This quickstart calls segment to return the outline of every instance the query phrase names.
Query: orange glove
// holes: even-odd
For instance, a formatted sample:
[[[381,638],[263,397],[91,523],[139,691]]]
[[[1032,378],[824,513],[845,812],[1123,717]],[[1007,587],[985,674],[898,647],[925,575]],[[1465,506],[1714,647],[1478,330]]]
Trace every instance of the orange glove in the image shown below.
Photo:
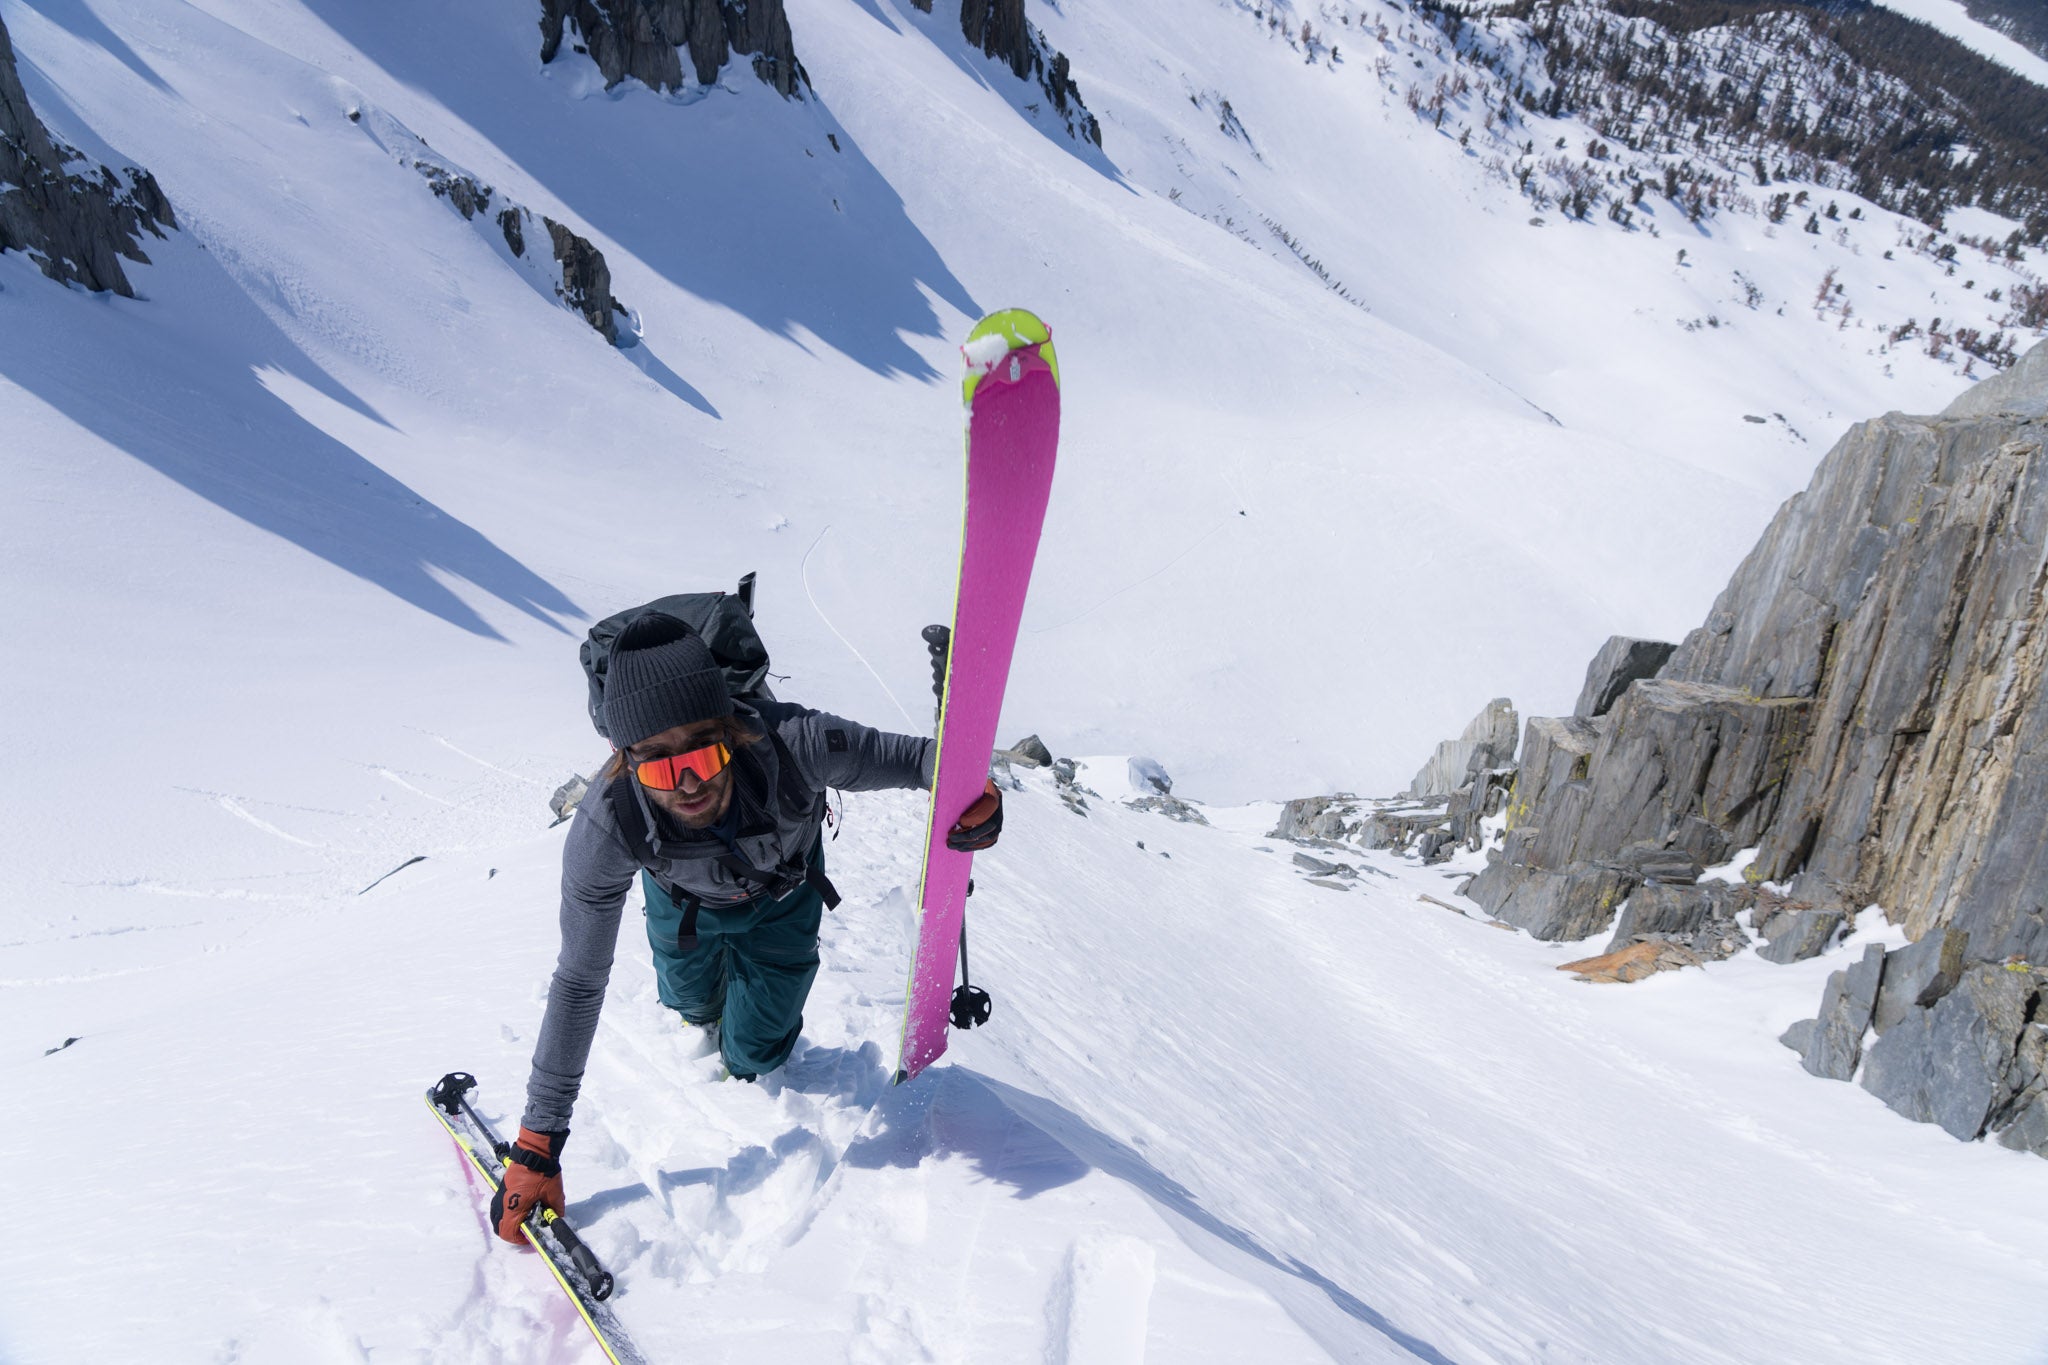
[[[537,1205],[562,1211],[567,1201],[558,1157],[568,1135],[567,1130],[538,1134],[522,1126],[511,1150],[506,1154],[501,1188],[493,1198],[489,1214],[498,1236],[511,1243],[523,1244],[521,1225]]]
[[[991,778],[986,783],[984,793],[960,817],[947,833],[946,846],[953,851],[980,851],[995,845],[1002,826],[1002,795]]]

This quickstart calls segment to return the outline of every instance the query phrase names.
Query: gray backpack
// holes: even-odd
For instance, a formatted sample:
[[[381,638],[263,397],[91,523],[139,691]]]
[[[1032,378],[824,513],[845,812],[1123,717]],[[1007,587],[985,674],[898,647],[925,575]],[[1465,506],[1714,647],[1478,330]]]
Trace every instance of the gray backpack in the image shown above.
[[[756,575],[751,571],[740,579],[733,593],[718,591],[665,596],[607,617],[591,628],[578,653],[587,679],[589,714],[598,733],[608,739],[601,708],[608,657],[614,639],[632,620],[651,610],[678,618],[702,637],[725,674],[729,694],[738,700],[776,700],[769,686],[769,654],[753,623],[752,603]]]

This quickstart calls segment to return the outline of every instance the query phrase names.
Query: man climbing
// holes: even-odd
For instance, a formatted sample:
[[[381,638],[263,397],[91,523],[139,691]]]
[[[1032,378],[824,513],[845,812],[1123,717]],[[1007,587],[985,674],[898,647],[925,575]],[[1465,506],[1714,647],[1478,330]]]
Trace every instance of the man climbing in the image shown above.
[[[652,609],[633,618],[615,638],[606,660],[600,718],[615,752],[577,811],[564,848],[559,953],[529,1079],[526,1110],[491,1214],[499,1236],[519,1243],[519,1225],[536,1203],[561,1210],[565,1203],[559,1160],[604,998],[625,899],[637,874],[645,890],[648,934],[662,1002],[715,1036],[730,1076],[749,1081],[784,1064],[801,1032],[803,1006],[817,972],[821,913],[840,899],[824,872],[821,833],[828,789],[929,788],[937,751],[933,739],[878,731],[795,704],[733,697],[710,647],[685,621]],[[989,848],[1002,828],[1001,795],[992,782],[949,832],[947,846],[963,851]]]

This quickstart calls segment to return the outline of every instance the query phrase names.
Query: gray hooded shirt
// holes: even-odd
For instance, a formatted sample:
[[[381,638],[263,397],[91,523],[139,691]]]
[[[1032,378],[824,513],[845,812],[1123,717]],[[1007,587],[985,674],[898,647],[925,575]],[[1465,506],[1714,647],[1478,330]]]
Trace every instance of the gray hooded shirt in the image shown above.
[[[733,850],[762,872],[803,866],[821,835],[822,794],[829,788],[853,791],[930,786],[935,742],[928,738],[882,732],[790,703],[735,701],[736,717],[774,735],[738,749],[732,762],[739,819]],[[561,945],[530,1073],[523,1126],[540,1133],[567,1129],[604,999],[626,896],[643,865],[618,826],[619,815],[603,787],[594,786],[578,808],[564,847],[560,913]],[[667,886],[710,905],[745,901],[762,889],[738,877],[716,858],[726,848],[715,836],[682,830],[663,816],[657,824],[646,869]],[[643,818],[630,779],[620,785],[628,818]],[[784,754],[794,764],[794,782],[781,770]],[[799,810],[791,798],[801,791],[813,798]]]

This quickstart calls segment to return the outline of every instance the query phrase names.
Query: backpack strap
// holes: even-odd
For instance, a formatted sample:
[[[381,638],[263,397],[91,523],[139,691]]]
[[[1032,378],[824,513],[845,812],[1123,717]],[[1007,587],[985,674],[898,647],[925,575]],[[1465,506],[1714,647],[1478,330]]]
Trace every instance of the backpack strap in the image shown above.
[[[701,945],[697,927],[701,899],[653,873],[653,866],[663,860],[654,852],[653,814],[630,774],[623,774],[607,785],[604,795],[629,851],[671,901],[681,906],[684,914],[678,932],[678,950],[691,953]],[[836,910],[843,898],[825,873],[816,846],[801,869],[780,869],[775,874],[758,869],[731,849],[716,858],[737,880],[760,888],[752,898],[786,895],[799,881],[817,893],[828,910]],[[825,798],[822,793],[814,794],[804,787],[784,742],[772,730],[768,732],[778,751],[780,796],[786,797],[799,791],[813,803],[814,814]]]
[[[716,860],[737,878],[761,885],[765,895],[786,896],[799,881],[817,893],[828,909],[836,909],[842,898],[824,872],[815,845],[812,855],[807,857],[801,872],[792,875],[787,871],[768,873],[754,867],[736,853],[730,851]]]

